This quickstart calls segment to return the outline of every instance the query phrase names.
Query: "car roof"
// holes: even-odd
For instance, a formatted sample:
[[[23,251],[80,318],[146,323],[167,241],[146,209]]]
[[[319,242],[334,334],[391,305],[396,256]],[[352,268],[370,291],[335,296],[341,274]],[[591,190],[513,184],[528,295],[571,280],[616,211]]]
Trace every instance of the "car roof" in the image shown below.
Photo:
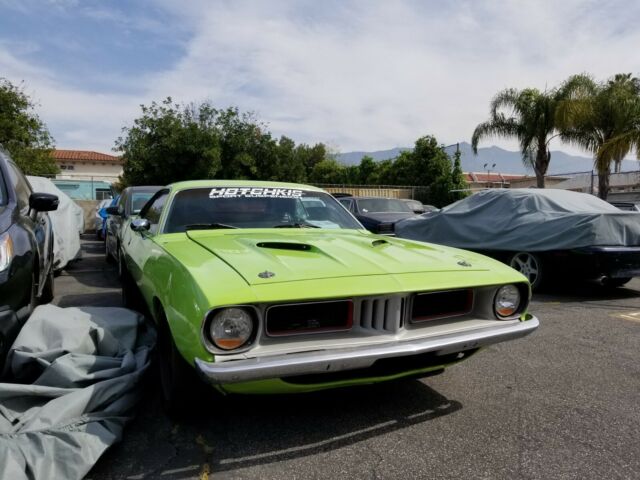
[[[367,196],[364,196],[360,197],[351,197],[357,200],[367,199],[373,199],[392,200],[403,200],[403,199],[388,197],[383,197]]]
[[[284,188],[306,190],[310,191],[325,192],[320,188],[303,184],[290,183],[284,182],[258,181],[252,180],[195,180],[189,181],[177,182],[169,185],[172,191],[177,191],[198,188],[233,187],[254,187],[277,188]]]
[[[164,187],[162,186],[150,186],[144,185],[146,186],[135,186],[127,187],[126,190],[132,192],[155,192]]]

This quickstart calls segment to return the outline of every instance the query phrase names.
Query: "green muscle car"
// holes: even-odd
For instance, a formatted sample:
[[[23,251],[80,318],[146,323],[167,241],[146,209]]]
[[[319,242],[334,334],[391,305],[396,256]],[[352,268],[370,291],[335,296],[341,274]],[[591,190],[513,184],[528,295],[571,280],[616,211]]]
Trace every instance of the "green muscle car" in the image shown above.
[[[538,327],[539,321],[527,312],[531,289],[524,276],[500,262],[464,250],[371,234],[339,203],[322,189],[304,185],[266,182],[206,180],[177,183],[161,189],[124,228],[120,254],[125,304],[145,306],[158,325],[163,394],[168,407],[179,405],[188,395],[188,379],[194,372],[221,391],[232,393],[273,393],[300,392],[383,381],[408,376],[429,376],[471,355],[481,347],[527,335]]]

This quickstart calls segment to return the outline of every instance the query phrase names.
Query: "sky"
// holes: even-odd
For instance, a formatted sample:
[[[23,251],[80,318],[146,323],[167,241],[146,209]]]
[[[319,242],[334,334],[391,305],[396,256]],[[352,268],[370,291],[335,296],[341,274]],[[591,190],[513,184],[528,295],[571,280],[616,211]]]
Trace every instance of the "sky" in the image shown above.
[[[602,81],[618,72],[640,74],[640,29],[636,28],[640,12],[640,2],[564,0],[420,1],[340,1],[142,0],[138,1],[48,0],[0,0],[0,76],[22,86],[37,103],[37,112],[50,129],[58,148],[92,150],[110,153],[118,136],[140,113],[140,105],[170,97],[180,103],[208,101],[221,108],[232,106],[255,113],[276,136],[285,135],[301,143],[323,142],[338,151],[372,151],[412,145],[418,137],[431,133],[444,145],[470,140],[475,125],[487,119],[490,98],[505,87],[551,89],[573,74],[585,72]],[[487,139],[480,146],[499,145],[516,151],[515,142]],[[551,149],[582,153],[555,140]]]

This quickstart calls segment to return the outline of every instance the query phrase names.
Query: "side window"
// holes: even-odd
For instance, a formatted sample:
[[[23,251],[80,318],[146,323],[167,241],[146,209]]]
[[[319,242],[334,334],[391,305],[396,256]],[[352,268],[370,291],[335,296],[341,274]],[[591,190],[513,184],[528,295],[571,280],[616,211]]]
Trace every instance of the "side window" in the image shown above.
[[[140,213],[140,217],[148,220],[151,223],[150,232],[156,234],[162,211],[168,197],[169,192],[168,190],[164,190],[158,192],[142,210]]]
[[[342,199],[338,201],[346,208],[346,209],[351,211],[351,205],[352,201],[349,199]]]
[[[17,166],[11,162],[8,162],[10,182],[16,192],[18,206],[21,211],[29,208],[29,198],[32,192],[31,188],[27,180]]]

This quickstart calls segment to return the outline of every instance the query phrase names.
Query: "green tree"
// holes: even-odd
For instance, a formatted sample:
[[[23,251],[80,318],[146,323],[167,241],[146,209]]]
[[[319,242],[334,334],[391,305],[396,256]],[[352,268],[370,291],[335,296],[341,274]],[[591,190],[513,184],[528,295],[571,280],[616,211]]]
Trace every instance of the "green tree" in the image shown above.
[[[409,184],[417,185],[425,187],[424,192],[417,195],[418,199],[430,204],[440,207],[448,204],[458,197],[454,191],[453,166],[450,159],[444,150],[433,136],[425,136],[418,139],[411,154],[413,166],[413,172],[414,182]]]
[[[201,178],[212,178],[221,170],[221,148],[220,133],[216,127],[217,111],[206,103],[199,106],[183,106],[176,104],[169,97],[160,103],[153,102],[150,106],[141,105],[142,115],[134,121],[133,126],[123,128],[124,136],[116,140],[116,151],[121,153],[124,162],[122,184],[127,185],[163,185],[177,181]],[[241,163],[245,160],[240,158],[237,162]]]
[[[466,197],[468,194],[467,190],[468,186],[461,165],[461,153],[458,149],[454,155],[454,163],[452,172],[452,176],[451,183],[452,181],[451,201],[459,200]]]
[[[53,139],[45,125],[34,111],[35,106],[31,99],[25,94],[23,88],[15,86],[8,80],[0,78],[0,143],[10,154],[19,167],[28,175],[42,175],[58,173],[59,170],[51,154],[53,147]]]
[[[474,130],[471,141],[473,150],[477,155],[477,150],[480,140],[489,137],[516,138],[519,142],[523,163],[534,169],[538,188],[545,188],[545,176],[552,156],[549,150],[549,142],[555,136],[556,128],[556,111],[558,104],[564,93],[563,89],[542,92],[534,88],[519,90],[510,88],[500,92],[491,100],[489,120],[479,124]]]
[[[315,165],[310,173],[310,183],[329,184],[339,184],[346,183],[344,173],[345,167],[333,158],[328,158],[321,161]]]
[[[362,185],[367,185],[376,184],[378,179],[377,164],[373,158],[366,155],[362,157],[362,158],[360,163],[358,167],[358,183]]]
[[[277,147],[276,170],[272,180],[302,183],[306,182],[307,177],[304,152],[304,148],[296,147],[295,142],[288,137],[282,136],[279,141]]]
[[[570,77],[566,84],[570,93],[558,108],[558,122],[563,140],[585,149],[593,154],[595,167],[598,173],[599,198],[606,199],[609,192],[611,167],[618,168],[622,160],[632,149],[634,145],[632,132],[638,128],[640,112],[640,81],[629,74],[618,74],[605,83],[598,83],[589,76],[583,74]]]

